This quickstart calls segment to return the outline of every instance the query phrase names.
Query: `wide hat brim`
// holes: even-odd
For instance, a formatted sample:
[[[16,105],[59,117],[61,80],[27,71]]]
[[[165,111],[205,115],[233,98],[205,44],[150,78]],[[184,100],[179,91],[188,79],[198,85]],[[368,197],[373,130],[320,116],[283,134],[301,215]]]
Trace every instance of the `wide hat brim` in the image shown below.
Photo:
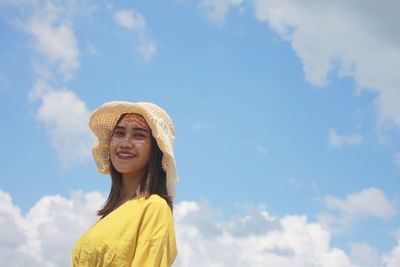
[[[142,115],[145,119],[152,131],[152,134],[156,141],[160,149],[163,153],[162,162],[162,167],[167,176],[167,191],[170,196],[176,197],[175,186],[176,182],[179,178],[176,170],[176,166],[173,149],[174,140],[175,140],[173,123],[167,112],[155,104],[146,102],[141,102],[135,103],[123,101],[114,101],[103,104],[91,114],[89,121],[89,126],[98,138],[93,146],[92,154],[99,172],[105,174],[110,174],[109,144],[113,129],[121,115],[127,113],[136,113]]]

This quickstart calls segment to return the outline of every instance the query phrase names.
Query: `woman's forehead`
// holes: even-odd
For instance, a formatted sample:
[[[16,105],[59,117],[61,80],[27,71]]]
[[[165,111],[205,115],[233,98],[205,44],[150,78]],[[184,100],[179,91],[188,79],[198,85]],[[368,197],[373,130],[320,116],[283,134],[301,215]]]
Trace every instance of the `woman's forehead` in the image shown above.
[[[142,115],[135,113],[131,113],[126,115],[122,118],[122,119],[118,124],[118,126],[131,127],[135,126],[136,127],[140,127],[146,129],[150,129],[150,128],[144,117]]]

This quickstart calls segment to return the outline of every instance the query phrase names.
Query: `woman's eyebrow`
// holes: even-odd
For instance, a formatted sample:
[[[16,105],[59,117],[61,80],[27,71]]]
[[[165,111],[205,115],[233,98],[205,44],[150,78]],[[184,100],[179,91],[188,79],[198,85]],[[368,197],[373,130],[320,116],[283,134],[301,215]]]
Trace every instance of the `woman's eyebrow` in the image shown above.
[[[150,133],[150,131],[144,128],[138,127],[133,127],[132,129],[137,131],[141,131],[145,132]],[[126,127],[122,126],[119,125],[114,128],[116,129],[120,129],[125,130],[125,128]]]
[[[139,131],[143,131],[149,133],[150,131],[146,129],[139,127],[135,127],[132,129]]]

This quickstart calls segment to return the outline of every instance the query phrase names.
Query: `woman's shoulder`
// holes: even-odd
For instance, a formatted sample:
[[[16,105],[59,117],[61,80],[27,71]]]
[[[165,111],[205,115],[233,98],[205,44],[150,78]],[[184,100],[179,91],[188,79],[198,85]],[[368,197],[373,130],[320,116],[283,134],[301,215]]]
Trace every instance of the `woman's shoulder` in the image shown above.
[[[142,198],[143,215],[143,219],[151,221],[155,220],[157,223],[155,224],[164,224],[173,220],[173,217],[172,212],[170,208],[165,199],[160,196],[156,194],[152,194],[148,199]]]
[[[154,210],[169,210],[170,208],[166,200],[157,194],[153,194],[147,198],[142,198],[143,202],[143,204],[147,209]]]

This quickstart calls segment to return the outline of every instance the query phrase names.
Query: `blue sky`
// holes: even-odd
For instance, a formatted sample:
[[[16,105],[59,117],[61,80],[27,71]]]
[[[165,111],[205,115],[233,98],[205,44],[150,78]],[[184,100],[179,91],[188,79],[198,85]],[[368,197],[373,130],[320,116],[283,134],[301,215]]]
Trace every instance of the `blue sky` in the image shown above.
[[[399,206],[400,148],[398,143],[400,122],[400,82],[397,70],[400,64],[400,47],[396,29],[400,21],[395,11],[400,5],[394,1],[377,2],[341,1],[322,5],[317,1],[207,0],[197,1],[138,1],[127,3],[100,1],[0,0],[0,112],[3,125],[0,135],[2,171],[0,182],[0,209],[4,248],[0,249],[0,261],[10,261],[10,255],[17,255],[14,264],[22,265],[33,260],[40,266],[68,266],[68,259],[73,243],[95,220],[94,212],[101,206],[110,186],[110,177],[97,173],[90,151],[94,140],[87,125],[89,113],[105,102],[117,100],[154,102],[167,110],[174,121],[176,133],[175,153],[179,175],[175,218],[179,253],[175,266],[237,266],[374,266],[400,266]],[[62,246],[53,246],[58,240],[66,240]],[[304,253],[302,246],[315,248]]]

